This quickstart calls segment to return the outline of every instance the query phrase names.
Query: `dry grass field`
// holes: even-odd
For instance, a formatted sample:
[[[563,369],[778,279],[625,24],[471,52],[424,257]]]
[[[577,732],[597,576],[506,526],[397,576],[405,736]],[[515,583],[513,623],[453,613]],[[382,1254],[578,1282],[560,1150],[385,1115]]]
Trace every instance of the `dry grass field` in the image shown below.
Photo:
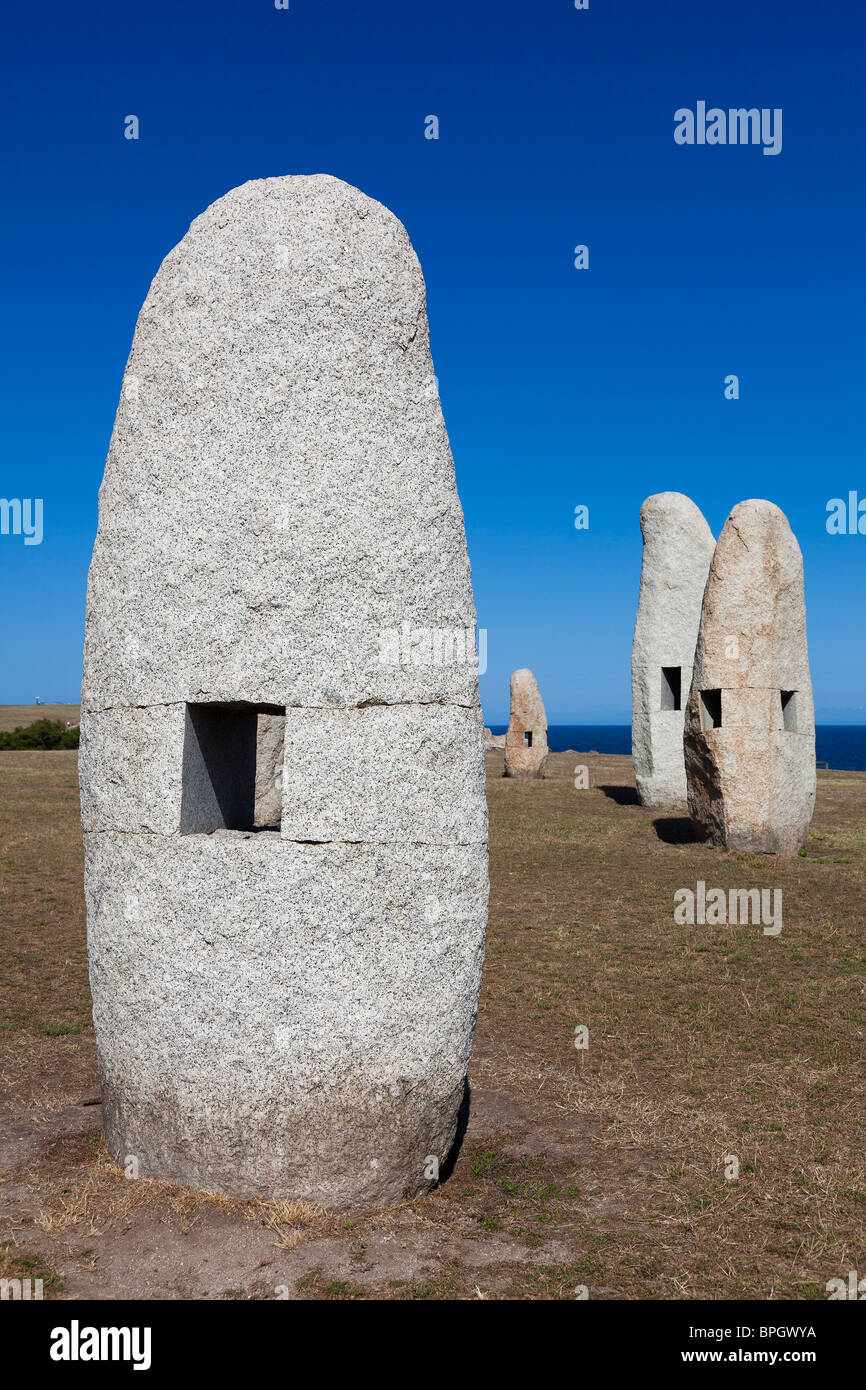
[[[687,823],[637,806],[629,758],[553,755],[545,782],[504,781],[501,753],[488,754],[492,888],[487,960],[471,1073],[470,1124],[452,1176],[430,1196],[394,1209],[366,1213],[214,1198],[145,1179],[127,1180],[107,1156],[102,1139],[87,977],[75,752],[0,753],[0,1171],[0,1274],[42,1277],[46,1297],[255,1298],[384,1299],[572,1299],[581,1286],[595,1299],[824,1299],[827,1279],[866,1267],[866,1186],[863,1039],[866,896],[866,773],[820,772],[818,808],[806,855],[785,862],[695,844]],[[756,926],[680,926],[673,921],[673,893],[702,879],[710,886],[783,890],[783,930],[773,938]],[[575,763],[590,767],[590,790],[574,788]],[[588,1028],[589,1048],[575,1048],[575,1027]],[[725,1178],[732,1154],[740,1163],[737,1181]]]

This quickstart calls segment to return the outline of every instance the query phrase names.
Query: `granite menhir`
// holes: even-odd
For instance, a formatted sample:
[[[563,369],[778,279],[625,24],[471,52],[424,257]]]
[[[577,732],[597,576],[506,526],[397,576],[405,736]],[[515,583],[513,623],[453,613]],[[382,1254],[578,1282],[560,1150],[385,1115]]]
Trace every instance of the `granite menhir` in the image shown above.
[[[813,812],[816,786],[814,711],[807,650],[802,554],[783,512],[769,501],[751,500],[738,504],[730,514],[715,549],[704,596],[691,690],[686,709],[684,742],[690,814],[712,842],[736,850],[792,854],[804,846]]]
[[[632,651],[632,753],[639,800],[645,807],[687,810],[687,792],[683,748],[684,709],[690,685],[704,589],[714,549],[714,538],[701,512],[689,498],[677,492],[663,492],[645,499],[639,516],[643,540],[643,557],[639,601]]]
[[[403,226],[386,208],[338,179],[319,175],[249,181],[209,206],[162,263],[139,315],[100,494],[99,525],[89,579],[83,693],[81,772],[91,982],[108,1145],[119,1163],[135,1155],[140,1173],[230,1195],[305,1199],[326,1205],[388,1203],[427,1191],[452,1147],[462,1105],[481,975],[488,889],[482,722],[478,700],[474,606],[461,507],[431,362],[422,273]]]
[[[523,780],[543,778],[548,757],[547,718],[536,680],[531,670],[524,668],[513,672],[510,681],[510,718],[505,740],[505,755],[504,776]]]

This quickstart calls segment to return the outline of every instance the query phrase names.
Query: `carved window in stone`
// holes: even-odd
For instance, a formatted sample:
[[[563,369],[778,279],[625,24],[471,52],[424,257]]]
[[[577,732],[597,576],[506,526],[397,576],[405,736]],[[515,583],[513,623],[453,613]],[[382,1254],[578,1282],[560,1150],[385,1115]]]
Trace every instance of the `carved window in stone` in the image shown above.
[[[678,711],[682,709],[681,698],[681,667],[661,667],[661,709]]]
[[[702,729],[705,731],[722,726],[722,689],[700,691],[701,704],[700,708]]]
[[[783,730],[791,732],[797,732],[797,710],[796,691],[790,691],[780,690],[780,696]]]
[[[533,739],[532,731],[524,731],[524,737],[525,743],[527,747],[532,747],[532,737]]]
[[[208,834],[220,831],[279,831],[281,815],[282,765],[285,711],[282,707],[241,702],[187,703],[184,734],[181,807],[181,834]]]

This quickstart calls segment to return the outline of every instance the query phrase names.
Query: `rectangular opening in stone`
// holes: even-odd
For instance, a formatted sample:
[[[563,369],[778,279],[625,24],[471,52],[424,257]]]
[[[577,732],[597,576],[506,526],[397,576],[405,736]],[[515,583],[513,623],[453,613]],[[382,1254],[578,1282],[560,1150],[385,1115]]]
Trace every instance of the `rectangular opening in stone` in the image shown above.
[[[532,745],[532,731],[525,731],[524,736],[526,746],[531,747]]]
[[[701,703],[701,713],[702,727],[704,731],[722,726],[722,693],[720,689],[700,691]]]
[[[782,691],[780,693],[783,729],[787,731],[797,732],[796,706],[796,691]]]
[[[184,736],[181,809],[181,834],[206,834],[221,830],[279,829],[285,711],[281,707],[240,702],[187,703]],[[276,767],[279,771],[279,789],[275,791]]]
[[[681,667],[662,667],[661,694],[661,710],[681,710]]]

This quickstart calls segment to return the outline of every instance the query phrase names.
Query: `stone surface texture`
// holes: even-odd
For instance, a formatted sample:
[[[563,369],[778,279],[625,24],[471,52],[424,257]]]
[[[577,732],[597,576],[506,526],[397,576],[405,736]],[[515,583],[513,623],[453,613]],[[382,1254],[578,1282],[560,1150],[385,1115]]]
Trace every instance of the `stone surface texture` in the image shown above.
[[[638,609],[632,649],[632,753],[639,799],[647,807],[687,810],[687,791],[683,747],[684,710],[690,686],[703,594],[714,549],[714,538],[700,510],[688,497],[674,491],[649,496],[641,508],[640,521],[644,544]]]
[[[733,508],[716,546],[705,591],[691,687],[686,713],[684,742],[690,814],[712,842],[736,850],[795,854],[805,843],[814,808],[816,781],[814,712],[807,648],[802,555],[784,514],[769,501],[748,500]]]
[[[262,827],[280,825],[282,813],[282,796],[285,714],[260,713],[257,717],[257,749],[255,791],[255,824]]]
[[[373,843],[401,842],[485,844],[487,839],[486,802],[476,796],[480,731],[477,710],[460,706],[371,706],[349,711],[291,711],[287,720],[284,775],[286,791],[281,833],[292,840],[343,841]]]
[[[504,749],[506,744],[506,734],[494,735],[490,729],[486,727],[484,729],[484,741],[485,751],[491,751],[499,749]]]
[[[343,182],[321,175],[259,180],[237,187],[205,211],[161,265],[139,316],[106,465],[88,592],[80,764],[91,980],[108,1145],[119,1163],[135,1154],[140,1173],[230,1195],[301,1199],[332,1205],[398,1202],[429,1190],[454,1141],[464,1092],[482,968],[487,898],[486,808],[473,601],[463,521],[429,350],[423,277],[405,231],[390,211]]]
[[[505,757],[504,776],[517,779],[538,779],[544,777],[548,754],[546,713],[536,680],[531,670],[524,668],[513,672],[510,682],[510,718],[505,740]]]

